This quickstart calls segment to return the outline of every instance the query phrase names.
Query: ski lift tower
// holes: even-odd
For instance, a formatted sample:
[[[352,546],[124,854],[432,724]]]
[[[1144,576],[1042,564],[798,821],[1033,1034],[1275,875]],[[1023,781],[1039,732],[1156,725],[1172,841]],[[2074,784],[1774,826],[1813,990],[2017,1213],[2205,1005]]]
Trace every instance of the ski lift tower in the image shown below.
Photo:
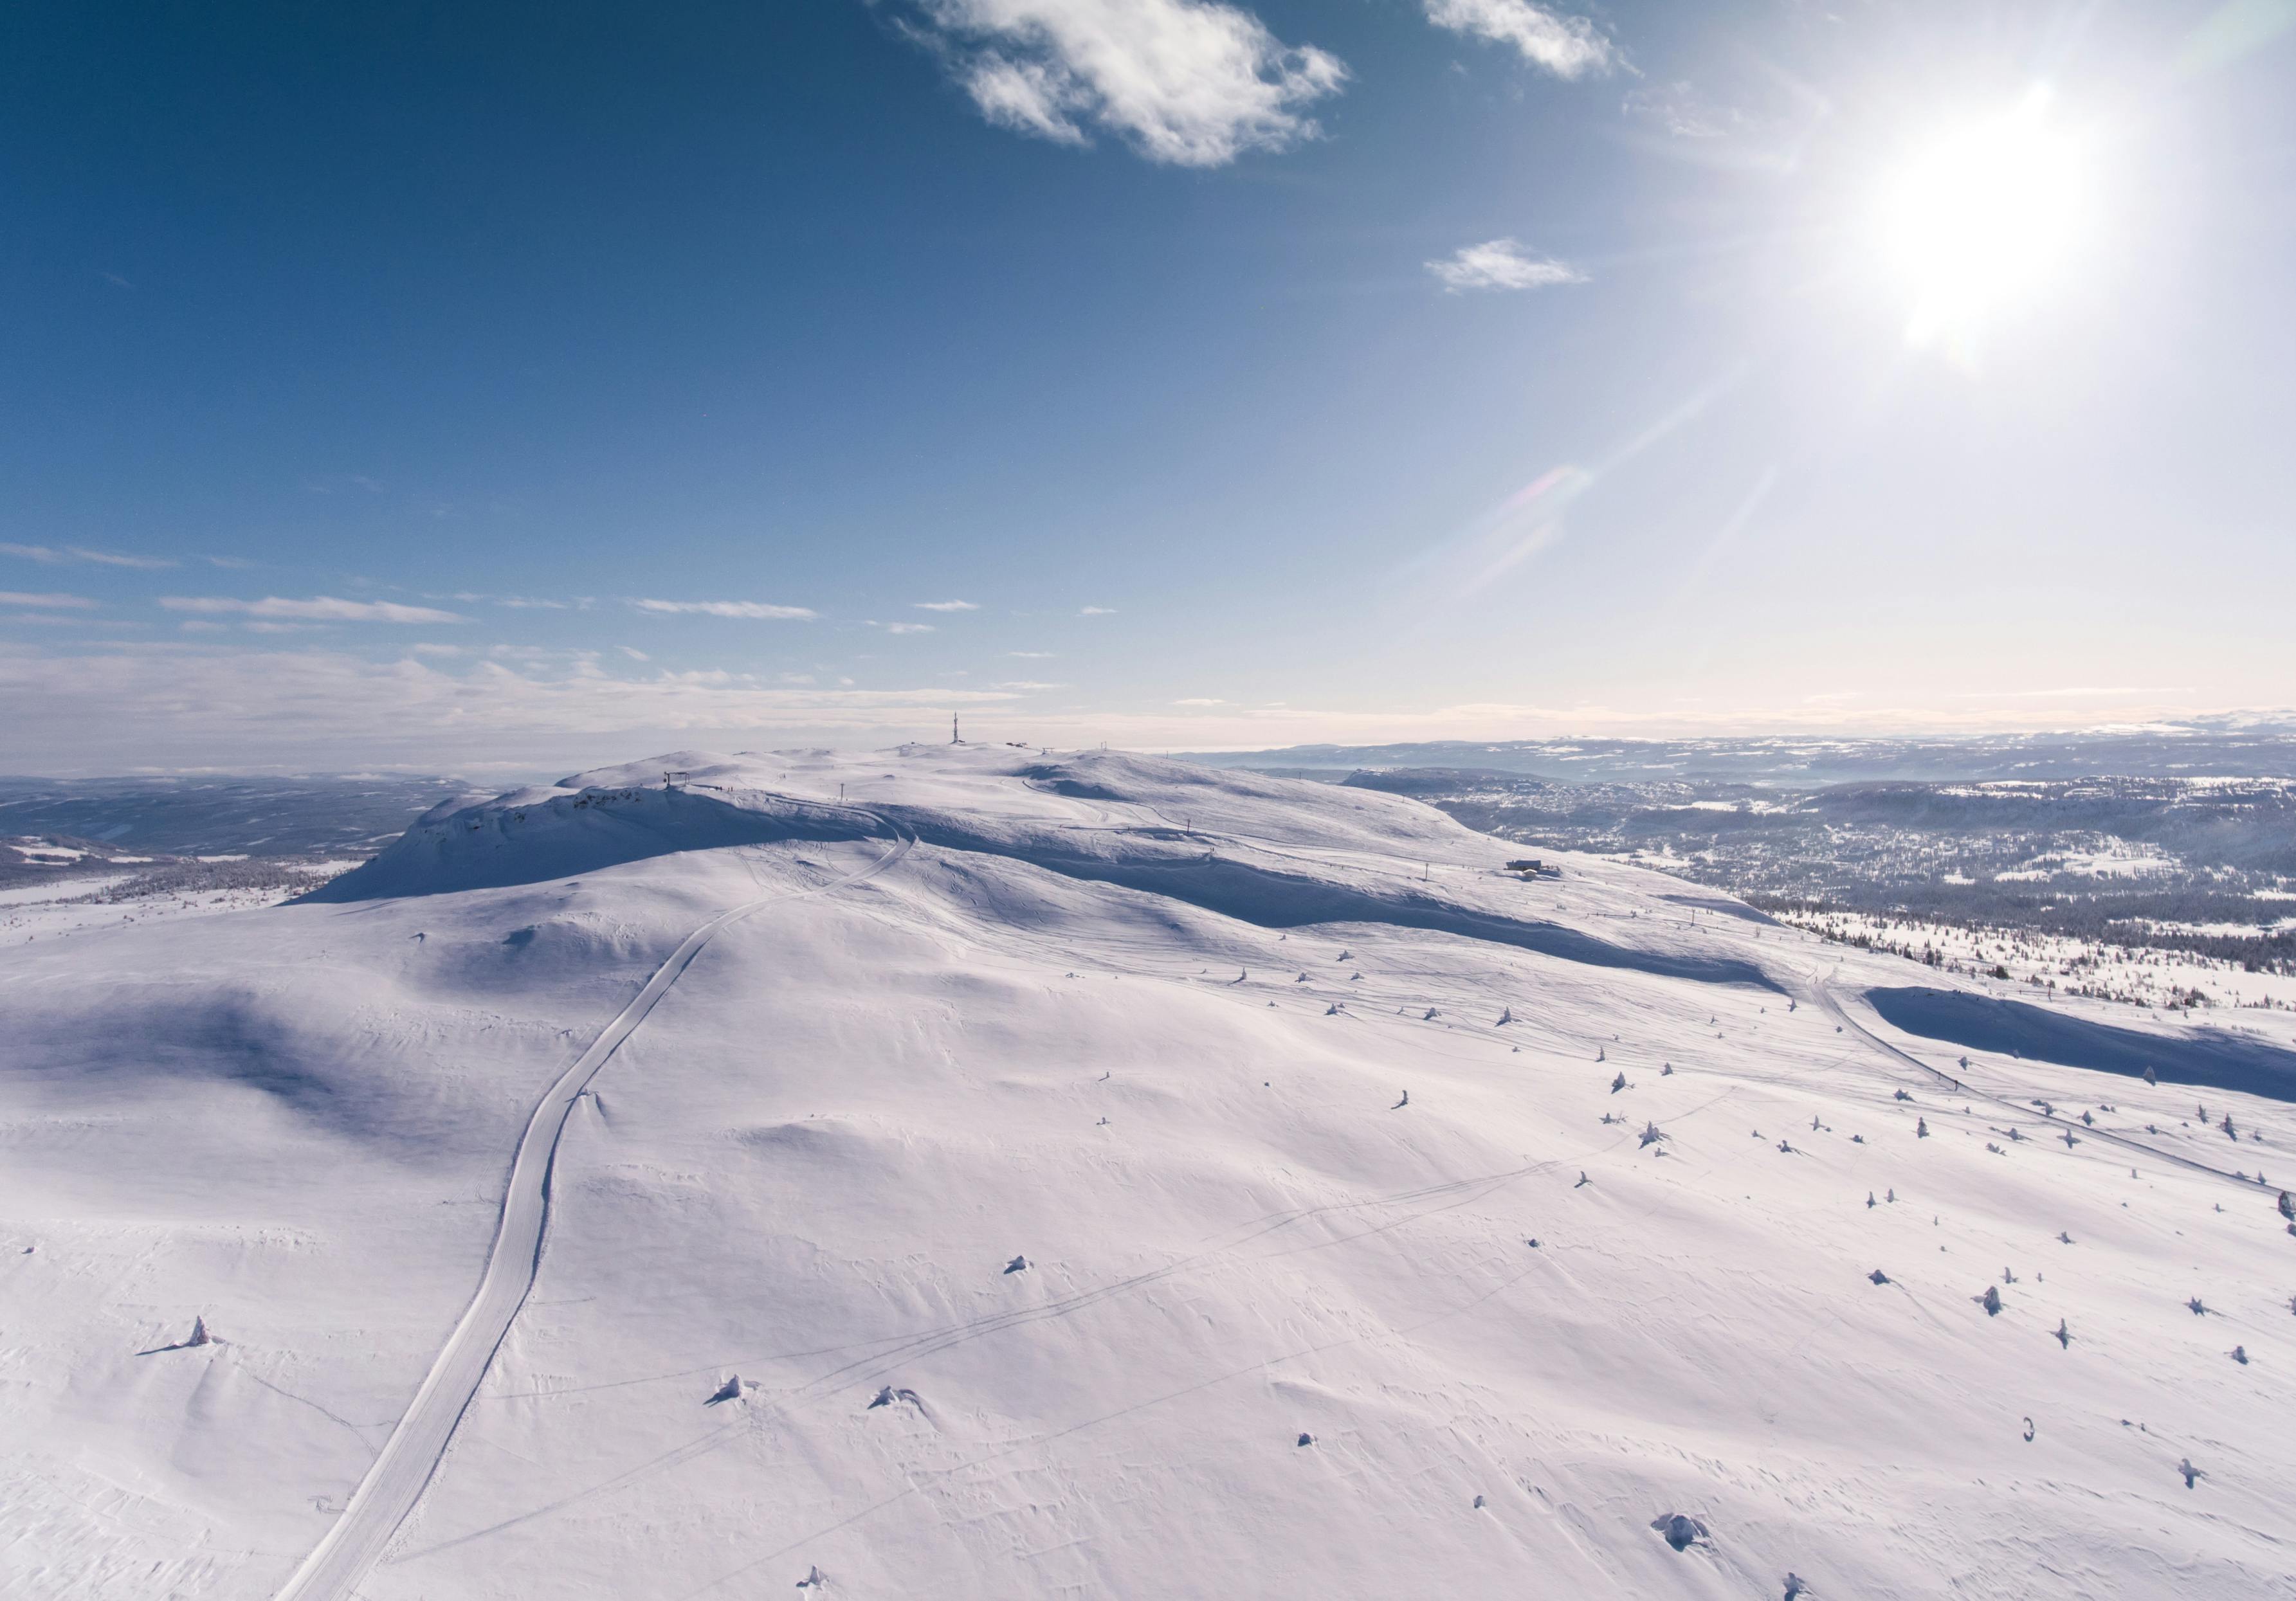
[[[952,737],[950,742],[952,746],[955,746],[964,744],[959,732],[959,722],[957,715],[952,714]]]

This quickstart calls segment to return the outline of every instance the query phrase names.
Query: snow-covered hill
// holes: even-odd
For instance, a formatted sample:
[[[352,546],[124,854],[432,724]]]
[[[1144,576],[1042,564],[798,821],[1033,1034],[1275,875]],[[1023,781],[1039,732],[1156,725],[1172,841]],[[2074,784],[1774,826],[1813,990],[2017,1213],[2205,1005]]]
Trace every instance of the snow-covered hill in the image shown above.
[[[1504,871],[1509,850],[1408,799],[1127,756],[922,747],[864,756],[685,754],[438,810],[375,861],[292,906],[80,933],[0,954],[0,1589],[9,1597],[547,1597],[1168,1596],[2292,1597],[2296,1252],[2270,1181],[2292,1180],[2289,1041],[2007,1009],[2011,986],[1882,1003],[1898,1020],[1998,1050],[1898,1032],[1863,996],[1924,987],[1924,969],[1827,945],[1660,876],[1578,859],[1531,881]]]

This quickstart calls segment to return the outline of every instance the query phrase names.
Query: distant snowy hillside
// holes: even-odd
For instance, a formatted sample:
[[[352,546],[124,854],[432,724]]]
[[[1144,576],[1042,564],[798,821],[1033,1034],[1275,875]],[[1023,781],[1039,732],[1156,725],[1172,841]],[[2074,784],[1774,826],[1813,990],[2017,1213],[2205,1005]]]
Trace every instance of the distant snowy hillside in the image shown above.
[[[1118,755],[920,746],[866,756],[679,754],[435,810],[370,862],[293,905],[72,933],[0,955],[0,1596],[51,1597],[2296,1597],[2288,1376],[2296,1361],[2296,1245],[2276,1185],[2296,1180],[2296,1048],[2281,1033],[2152,1027],[1819,942],[1672,878],[1583,858],[1526,879],[1505,846],[1406,797]]]

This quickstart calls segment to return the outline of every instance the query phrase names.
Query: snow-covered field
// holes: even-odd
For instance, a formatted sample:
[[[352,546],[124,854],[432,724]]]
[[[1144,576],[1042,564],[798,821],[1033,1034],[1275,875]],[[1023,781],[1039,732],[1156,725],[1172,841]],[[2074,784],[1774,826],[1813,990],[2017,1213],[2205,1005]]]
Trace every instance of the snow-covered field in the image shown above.
[[[2295,1597],[2295,1246],[2260,1175],[2296,1180],[2296,1053],[2247,1040],[2257,1095],[2207,1087],[2203,1033],[2096,1002],[2054,1007],[2157,1041],[2160,1083],[1898,1033],[1863,998],[1912,984],[2030,999],[1792,931],[1657,873],[1577,857],[1530,884],[1497,870],[1514,850],[1404,798],[1126,756],[923,747],[866,756],[669,756],[436,814],[376,860],[303,903],[78,930],[0,948],[0,1587],[6,1597],[571,1597],[1132,1596]]]

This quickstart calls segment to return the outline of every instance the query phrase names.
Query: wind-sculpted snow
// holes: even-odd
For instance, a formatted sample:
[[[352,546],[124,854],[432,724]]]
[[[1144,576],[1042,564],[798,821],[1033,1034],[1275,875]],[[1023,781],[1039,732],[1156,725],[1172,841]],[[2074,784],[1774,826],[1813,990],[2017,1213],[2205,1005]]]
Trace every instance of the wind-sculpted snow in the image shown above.
[[[1882,1018],[1905,1033],[1947,1041],[1959,1047],[2141,1078],[2149,1067],[2162,1082],[2232,1090],[2283,1101],[2296,1101],[2296,1050],[2214,1028],[2160,1031],[2116,1026],[2015,1000],[1924,986],[1880,986],[1867,992],[1866,1000]]]
[[[1558,924],[1480,911],[1405,891],[1376,894],[1299,872],[1275,871],[1253,863],[1198,854],[1152,856],[1138,854],[1111,858],[1014,848],[1009,854],[1054,871],[1166,896],[1265,928],[1292,929],[1320,924],[1384,924],[1481,940],[1596,967],[1626,968],[1709,984],[1748,984],[1784,992],[1758,963],[1742,959],[1639,950]],[[920,823],[920,836],[955,848],[983,849],[987,842]]]
[[[680,852],[803,839],[829,840],[866,838],[870,825],[844,810],[657,783],[652,788],[637,785],[531,789],[476,803],[455,802],[428,813],[381,855],[305,897],[315,903],[341,903],[532,884]]]
[[[1560,878],[1509,875],[1506,851],[1411,799],[1117,755],[921,747],[865,755],[682,753],[440,810],[332,895],[262,911],[79,929],[0,956],[0,1597],[390,1601],[727,1597],[2296,1597],[2285,1392],[2296,1336],[2280,1186],[2296,1168],[2291,1107],[2237,1090],[2130,1078],[1904,1033],[1859,1000],[1934,972],[1742,916],[1653,873],[1565,854]]]

